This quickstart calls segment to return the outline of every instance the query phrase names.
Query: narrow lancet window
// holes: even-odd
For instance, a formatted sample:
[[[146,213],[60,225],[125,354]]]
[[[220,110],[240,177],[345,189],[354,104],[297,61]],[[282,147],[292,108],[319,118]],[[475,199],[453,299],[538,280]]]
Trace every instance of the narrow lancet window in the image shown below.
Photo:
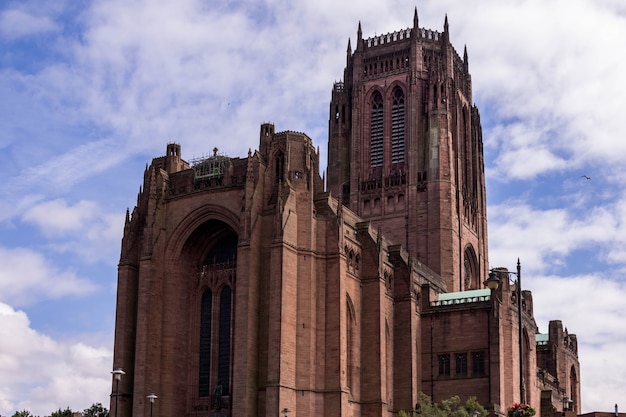
[[[391,160],[392,164],[400,164],[404,163],[405,155],[405,99],[403,91],[399,88],[395,88],[393,95],[392,116],[392,138],[391,142],[392,146],[391,155]]]
[[[218,363],[218,383],[222,385],[222,395],[226,396],[230,395],[229,390],[230,383],[231,329],[231,288],[225,287],[221,290],[220,301],[219,334]]]
[[[383,164],[383,101],[382,96],[378,91],[373,96],[371,112],[371,129],[370,152],[370,159],[371,167],[381,167]]]
[[[199,369],[199,397],[210,397],[210,375],[211,338],[212,292],[207,290],[202,294],[201,305],[200,330]]]

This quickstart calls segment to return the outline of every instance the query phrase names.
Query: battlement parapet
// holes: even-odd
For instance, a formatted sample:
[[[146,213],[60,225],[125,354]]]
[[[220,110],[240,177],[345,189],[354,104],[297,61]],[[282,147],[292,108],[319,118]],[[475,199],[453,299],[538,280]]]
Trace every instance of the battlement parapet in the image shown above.
[[[367,48],[371,48],[404,40],[409,39],[414,35],[414,31],[411,27],[403,30],[395,31],[390,33],[373,36],[364,40],[364,46]],[[418,38],[428,41],[439,41],[441,38],[441,32],[429,29],[419,28],[417,31]]]
[[[298,135],[307,136],[306,133],[297,131],[290,130],[286,130],[284,131],[278,132],[275,134],[276,136],[293,134]]]
[[[437,41],[439,41],[441,37],[441,32],[436,31],[430,29],[420,28],[418,34],[419,38],[426,40]]]
[[[390,33],[379,35],[365,39],[364,44],[366,48],[369,48],[394,42],[411,38],[412,28],[408,28],[406,29],[397,31]]]

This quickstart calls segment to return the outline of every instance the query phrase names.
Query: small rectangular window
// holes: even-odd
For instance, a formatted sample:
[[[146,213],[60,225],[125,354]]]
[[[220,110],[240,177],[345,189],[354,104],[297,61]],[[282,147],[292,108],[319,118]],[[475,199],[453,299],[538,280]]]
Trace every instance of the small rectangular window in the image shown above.
[[[477,352],[472,352],[472,369],[473,375],[484,375],[485,373],[485,369],[484,352],[482,351],[475,351]]]
[[[456,353],[455,356],[455,374],[458,375],[467,375],[468,371],[467,366],[467,353],[463,352],[465,353]]]
[[[438,356],[439,372],[439,376],[450,376],[450,354],[442,354]]]

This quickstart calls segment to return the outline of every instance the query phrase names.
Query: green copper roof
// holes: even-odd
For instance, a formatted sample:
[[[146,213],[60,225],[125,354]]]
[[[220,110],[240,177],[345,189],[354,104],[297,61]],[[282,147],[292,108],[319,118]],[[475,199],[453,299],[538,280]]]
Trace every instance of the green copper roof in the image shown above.
[[[549,339],[549,334],[545,334],[537,333],[536,335],[535,333],[536,343],[538,345],[544,345],[548,343]]]
[[[491,290],[487,289],[481,289],[477,290],[473,290],[457,292],[439,294],[438,300],[432,303],[436,306],[449,305],[466,303],[484,301],[490,300]]]

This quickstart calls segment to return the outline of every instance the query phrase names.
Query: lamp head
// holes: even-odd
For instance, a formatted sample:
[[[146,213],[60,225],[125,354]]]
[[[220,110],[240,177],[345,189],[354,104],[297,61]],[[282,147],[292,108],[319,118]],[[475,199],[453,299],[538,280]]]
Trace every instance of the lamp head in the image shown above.
[[[491,290],[496,290],[500,284],[500,280],[498,276],[494,271],[490,271],[488,279],[484,281],[484,285],[490,289]]]
[[[150,403],[154,403],[155,399],[156,399],[159,397],[153,393],[149,394],[146,398],[148,398],[150,402]]]
[[[111,372],[116,380],[118,381],[121,380],[122,375],[125,375],[125,370],[124,372],[121,368],[117,368]]]

